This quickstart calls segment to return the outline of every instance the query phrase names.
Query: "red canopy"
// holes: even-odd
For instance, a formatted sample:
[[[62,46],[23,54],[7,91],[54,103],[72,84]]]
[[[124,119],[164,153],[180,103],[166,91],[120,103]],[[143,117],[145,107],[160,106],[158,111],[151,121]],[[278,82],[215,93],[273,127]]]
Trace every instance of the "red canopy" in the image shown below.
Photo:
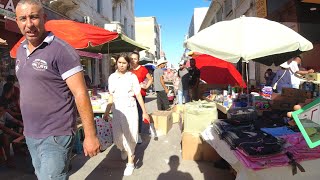
[[[206,54],[202,54],[193,58],[196,60],[196,67],[200,69],[201,75],[201,79],[205,81],[209,84],[229,84],[233,86],[237,85],[241,87],[246,88],[246,84],[243,79],[241,75],[237,70],[234,65],[230,63]]]
[[[111,32],[100,27],[94,26],[89,24],[81,23],[69,20],[51,20],[45,23],[45,27],[47,31],[51,31],[56,36],[62,39],[68,43],[76,49],[84,49],[89,47],[89,46],[93,47],[101,45],[111,41],[117,38],[119,34],[115,32]],[[22,37],[16,45],[12,49],[10,52],[11,57],[15,58],[17,49],[20,45],[20,44],[26,37]]]

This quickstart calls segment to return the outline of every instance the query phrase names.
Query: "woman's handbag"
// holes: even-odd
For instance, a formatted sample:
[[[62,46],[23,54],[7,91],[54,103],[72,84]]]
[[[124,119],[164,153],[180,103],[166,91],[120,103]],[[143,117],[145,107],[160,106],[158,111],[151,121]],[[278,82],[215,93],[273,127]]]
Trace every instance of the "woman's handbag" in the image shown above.
[[[100,150],[104,151],[105,150],[113,144],[113,139],[112,126],[111,121],[106,121],[102,118],[98,117],[100,118],[95,118],[95,121],[97,133],[98,138],[100,142]]]
[[[273,86],[272,85],[273,90],[276,90],[277,86],[277,83],[282,79],[285,74],[287,70],[285,70],[281,77],[277,80]]]

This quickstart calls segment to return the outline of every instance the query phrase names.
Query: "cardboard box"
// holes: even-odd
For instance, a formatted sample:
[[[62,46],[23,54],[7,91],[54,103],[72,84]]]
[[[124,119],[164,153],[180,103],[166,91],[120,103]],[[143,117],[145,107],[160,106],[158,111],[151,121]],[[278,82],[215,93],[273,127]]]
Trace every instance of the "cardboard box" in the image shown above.
[[[300,103],[304,103],[306,99],[304,98],[297,98],[291,97],[291,98],[280,96],[282,97],[279,97],[275,100],[273,101],[271,105],[272,109],[285,110],[291,110],[289,111],[293,110],[293,106]]]
[[[310,73],[305,75],[308,80],[316,81],[320,81],[320,73]]]
[[[172,112],[172,116],[173,124],[175,123],[179,123],[181,119],[181,113],[179,112]]]
[[[198,91],[198,96],[199,98],[203,97],[203,95],[204,93],[213,89],[227,89],[227,86],[229,85],[217,84],[199,84]]]
[[[151,114],[151,118],[154,123],[155,128],[157,131],[158,135],[166,135],[172,127],[172,112],[170,111],[156,111]]]
[[[179,113],[184,112],[184,105],[183,105],[178,104],[174,106],[172,110],[172,112],[181,112]]]
[[[220,160],[221,157],[216,152],[213,147],[206,142],[202,140],[199,133],[190,133],[184,132],[182,135],[182,159],[185,160],[196,160],[211,161],[215,161]]]
[[[309,91],[299,89],[289,88],[283,88],[282,91],[282,96],[286,97],[295,98],[304,98],[304,99],[308,98],[312,98],[312,93]]]

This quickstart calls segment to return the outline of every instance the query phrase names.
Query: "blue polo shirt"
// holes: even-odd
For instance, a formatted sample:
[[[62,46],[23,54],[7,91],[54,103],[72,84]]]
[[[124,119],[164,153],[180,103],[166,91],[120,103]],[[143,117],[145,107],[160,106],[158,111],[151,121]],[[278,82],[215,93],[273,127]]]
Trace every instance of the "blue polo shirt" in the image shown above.
[[[23,41],[18,49],[15,70],[20,86],[20,101],[21,111],[24,123],[24,135],[33,138],[45,138],[50,136],[71,135],[75,128],[76,116],[76,109],[74,97],[67,85],[65,80],[69,77],[83,70],[80,62],[80,58],[75,49],[62,40],[50,33],[49,33],[42,43],[31,53],[29,51],[27,47],[27,40]]]

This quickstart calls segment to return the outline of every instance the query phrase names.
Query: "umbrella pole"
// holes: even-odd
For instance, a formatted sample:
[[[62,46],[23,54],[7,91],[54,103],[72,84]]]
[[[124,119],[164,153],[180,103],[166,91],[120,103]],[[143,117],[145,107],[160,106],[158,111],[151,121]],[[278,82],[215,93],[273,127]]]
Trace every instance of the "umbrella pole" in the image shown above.
[[[247,88],[247,94],[249,94],[249,82],[248,69],[248,62],[244,63],[246,64],[246,74]]]

